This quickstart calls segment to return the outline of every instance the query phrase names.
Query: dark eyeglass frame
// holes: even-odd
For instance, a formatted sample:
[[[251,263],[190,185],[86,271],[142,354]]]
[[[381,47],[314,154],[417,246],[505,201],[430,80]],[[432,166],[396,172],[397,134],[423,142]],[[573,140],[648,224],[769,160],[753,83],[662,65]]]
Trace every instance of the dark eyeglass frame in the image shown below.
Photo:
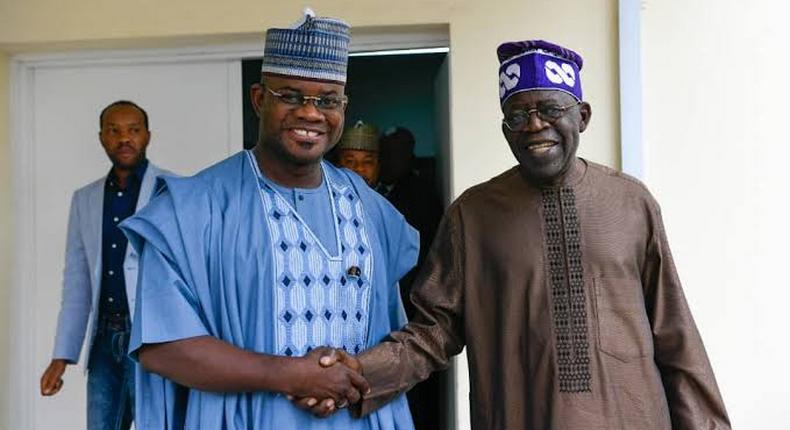
[[[300,93],[286,94],[275,91],[270,88],[265,87],[270,94],[277,98],[280,103],[295,108],[299,106],[303,106],[310,102],[319,110],[327,112],[336,112],[342,109],[348,102],[348,97],[345,95],[337,95],[317,96],[305,95]]]
[[[565,106],[546,105],[526,110],[521,109],[511,112],[502,119],[502,123],[511,131],[520,131],[528,123],[532,113],[536,113],[540,120],[547,123],[552,124],[564,116],[568,110],[583,103],[581,100]],[[513,117],[519,115],[522,119],[519,120]]]

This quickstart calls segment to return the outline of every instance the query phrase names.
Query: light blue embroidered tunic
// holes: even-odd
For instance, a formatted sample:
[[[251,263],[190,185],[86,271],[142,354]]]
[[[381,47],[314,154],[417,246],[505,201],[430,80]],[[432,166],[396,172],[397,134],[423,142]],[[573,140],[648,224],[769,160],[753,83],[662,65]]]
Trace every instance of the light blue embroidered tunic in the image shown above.
[[[250,154],[244,151],[190,178],[167,178],[158,196],[142,211],[122,225],[131,242],[141,253],[141,268],[130,350],[133,357],[141,345],[210,334],[244,349],[270,354],[302,356],[314,347],[326,345],[345,349],[354,354],[377,343],[388,333],[406,324],[396,282],[416,263],[418,234],[389,203],[364,184],[358,176],[324,163],[322,184],[302,206],[292,190],[285,190],[263,177]],[[404,395],[363,419],[353,419],[345,409],[326,419],[316,419],[276,393],[215,393],[191,390],[138,368],[136,428],[141,429],[274,429],[278,430],[329,429],[412,430],[413,426]]]

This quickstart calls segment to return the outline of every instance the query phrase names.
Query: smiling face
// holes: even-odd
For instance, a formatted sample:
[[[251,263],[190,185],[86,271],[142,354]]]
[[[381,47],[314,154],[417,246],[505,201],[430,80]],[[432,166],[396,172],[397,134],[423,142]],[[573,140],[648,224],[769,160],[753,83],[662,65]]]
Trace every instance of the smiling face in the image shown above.
[[[150,138],[150,133],[146,126],[144,117],[141,111],[130,105],[118,105],[107,109],[101,119],[101,129],[99,133],[100,142],[115,168],[124,171],[132,171],[146,156],[146,151]]]
[[[323,157],[338,141],[343,131],[345,105],[334,110],[318,109],[312,100],[302,105],[289,105],[266,89],[289,96],[298,94],[306,96],[343,96],[345,87],[341,84],[274,76],[266,76],[263,83],[252,87],[252,99],[254,107],[260,118],[260,130],[258,142],[260,149],[273,156],[273,160],[283,165],[298,166],[318,165]]]
[[[536,183],[551,183],[562,178],[574,161],[579,142],[579,134],[585,130],[591,115],[589,103],[583,102],[566,110],[561,117],[551,123],[540,119],[536,113],[531,113],[524,124],[519,129],[511,130],[503,123],[502,130],[511,150],[518,161],[524,174]],[[505,118],[520,110],[525,111],[541,107],[562,107],[572,105],[577,101],[571,96],[561,91],[547,90],[535,90],[515,94],[508,99],[503,107]]]

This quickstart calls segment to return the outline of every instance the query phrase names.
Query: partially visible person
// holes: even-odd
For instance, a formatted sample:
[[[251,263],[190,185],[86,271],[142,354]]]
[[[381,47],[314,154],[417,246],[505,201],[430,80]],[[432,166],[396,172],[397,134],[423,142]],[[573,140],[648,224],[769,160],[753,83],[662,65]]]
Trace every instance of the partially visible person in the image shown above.
[[[414,318],[415,309],[410,297],[415,278],[423,263],[435,235],[443,210],[441,200],[437,193],[433,178],[426,175],[417,168],[415,150],[416,140],[412,132],[406,128],[398,126],[387,131],[380,139],[380,179],[376,189],[390,201],[420,233],[420,250],[417,266],[404,276],[400,283],[401,294],[408,318]],[[418,384],[407,393],[409,403],[417,430],[431,430],[439,428],[445,420],[445,413],[444,409],[447,405],[447,372],[437,372],[426,380]]]
[[[379,157],[379,133],[377,128],[373,125],[358,121],[355,125],[344,132],[337,148],[337,164],[342,167],[348,168],[362,177],[369,186],[374,187],[378,182],[380,162]]]
[[[63,387],[63,375],[67,366],[78,363],[84,346],[87,352],[87,429],[92,430],[126,430],[133,420],[134,402],[134,364],[127,356],[127,351],[138,271],[138,255],[117,225],[148,203],[157,177],[168,173],[147,160],[146,152],[151,136],[147,112],[132,101],[121,100],[104,107],[99,116],[99,140],[112,165],[107,175],[75,191],[72,198],[68,226],[62,299],[52,360],[40,378],[40,389],[43,396],[56,395]]]
[[[321,160],[341,137],[347,102],[345,89],[350,27],[341,20],[314,16],[310,11],[294,28],[268,28],[260,83],[251,88],[251,98],[260,122],[258,142],[253,150],[240,152],[188,178],[169,178],[150,205],[122,226],[140,254],[143,267],[138,285],[138,303],[129,351],[139,361],[136,424],[137,429],[354,430],[413,430],[413,425],[404,395],[361,420],[353,418],[345,407],[358,401],[369,388],[358,369],[339,365],[323,369],[318,362],[324,347],[338,348],[340,356],[356,354],[378,343],[387,333],[406,324],[397,282],[417,261],[418,234],[393,207],[358,176]],[[322,398],[322,414],[337,412],[329,418],[318,419],[291,404],[290,397]]]
[[[401,290],[408,317],[413,317],[414,309],[409,297],[414,278],[430,247],[443,212],[443,206],[432,179],[423,174],[417,169],[415,150],[416,141],[412,132],[406,128],[398,126],[389,130],[381,137],[379,146],[380,170],[379,181],[376,188],[406,219],[420,234],[420,252],[417,266],[405,276],[401,283]]]

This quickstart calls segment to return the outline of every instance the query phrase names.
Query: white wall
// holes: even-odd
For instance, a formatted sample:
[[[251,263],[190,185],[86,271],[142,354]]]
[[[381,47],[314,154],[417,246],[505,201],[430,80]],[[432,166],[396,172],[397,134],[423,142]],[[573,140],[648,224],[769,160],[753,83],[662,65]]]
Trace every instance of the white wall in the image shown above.
[[[71,193],[77,188],[107,174],[110,164],[98,141],[98,115],[103,107],[117,99],[130,99],[141,105],[149,114],[152,137],[148,152],[149,159],[160,166],[182,174],[190,174],[242,148],[241,104],[241,74],[239,61],[154,61],[114,62],[103,55],[98,63],[43,61],[28,69],[19,89],[26,92],[25,105],[17,106],[19,124],[14,167],[18,190],[16,251],[17,277],[15,284],[23,287],[12,290],[11,334],[11,384],[14,388],[9,415],[12,429],[85,428],[85,378],[80,367],[70,366],[64,378],[64,388],[57,396],[45,398],[38,394],[38,379],[51,358],[60,299],[67,217]]]
[[[643,2],[644,137],[646,145],[646,181],[662,205],[665,223],[684,287],[714,367],[734,428],[768,430],[790,429],[787,402],[790,398],[790,376],[786,370],[790,355],[790,319],[790,278],[787,273],[790,254],[790,228],[788,212],[790,195],[790,146],[787,135],[790,92],[788,47],[790,10],[784,2],[765,0],[742,1],[664,0]]]

